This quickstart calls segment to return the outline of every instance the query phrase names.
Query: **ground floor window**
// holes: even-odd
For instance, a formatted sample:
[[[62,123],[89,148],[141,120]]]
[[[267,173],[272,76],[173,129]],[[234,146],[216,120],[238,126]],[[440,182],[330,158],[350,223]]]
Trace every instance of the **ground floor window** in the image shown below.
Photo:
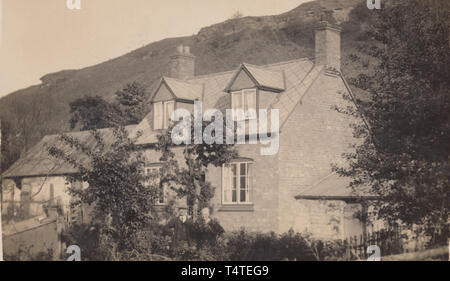
[[[226,164],[224,164],[222,168],[222,173],[223,177],[222,182],[222,204],[249,204],[253,202],[251,196],[252,192],[251,181],[252,167],[252,163],[248,161],[239,161]]]

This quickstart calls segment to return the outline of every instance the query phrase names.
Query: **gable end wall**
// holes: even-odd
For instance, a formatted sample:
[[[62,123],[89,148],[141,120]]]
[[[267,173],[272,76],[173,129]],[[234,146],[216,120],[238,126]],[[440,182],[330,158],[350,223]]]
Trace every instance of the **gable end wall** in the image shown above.
[[[306,200],[299,201],[294,198],[302,189],[306,189],[331,173],[331,163],[344,163],[341,154],[348,151],[350,142],[354,141],[352,131],[349,125],[352,121],[349,117],[334,110],[333,106],[352,105],[343,99],[339,91],[348,92],[341,78],[322,74],[319,78],[311,87],[291,114],[282,128],[280,137],[279,164],[280,185],[279,204],[279,231],[283,232],[292,228],[296,231],[302,232],[307,231],[315,231],[316,236],[331,238],[340,238],[343,233],[343,220],[345,203],[341,201],[335,202],[328,201],[326,202]]]

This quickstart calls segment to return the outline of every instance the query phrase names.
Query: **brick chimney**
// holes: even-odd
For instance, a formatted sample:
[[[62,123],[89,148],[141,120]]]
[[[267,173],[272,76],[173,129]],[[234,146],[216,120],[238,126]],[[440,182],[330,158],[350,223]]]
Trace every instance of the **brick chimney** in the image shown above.
[[[325,21],[321,21],[315,32],[315,65],[323,65],[329,68],[333,68],[340,71],[341,60],[340,49],[340,38],[341,28],[338,26],[330,24]]]
[[[170,57],[169,70],[169,76],[173,78],[182,79],[186,79],[193,78],[195,74],[195,56],[190,53],[190,47],[181,45],[177,47],[176,53]]]

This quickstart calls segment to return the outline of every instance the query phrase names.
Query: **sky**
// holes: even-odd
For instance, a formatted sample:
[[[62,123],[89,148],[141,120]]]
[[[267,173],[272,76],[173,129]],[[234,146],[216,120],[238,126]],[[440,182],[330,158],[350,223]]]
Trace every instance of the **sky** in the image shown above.
[[[67,0],[0,0],[0,97],[19,89],[39,84],[42,76],[65,69],[77,69],[97,64],[119,56],[150,43],[171,37],[187,36],[195,34],[203,27],[224,21],[239,11],[245,16],[275,15],[288,11],[309,0],[69,0],[73,2],[80,1],[81,9],[68,9]]]

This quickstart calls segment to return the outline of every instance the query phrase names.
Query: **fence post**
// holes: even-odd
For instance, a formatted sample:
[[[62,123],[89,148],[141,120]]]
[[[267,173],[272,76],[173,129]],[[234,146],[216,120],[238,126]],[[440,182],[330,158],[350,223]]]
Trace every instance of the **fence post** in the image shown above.
[[[0,261],[3,261],[3,244],[2,225],[2,208],[3,190],[2,182],[1,155],[1,146],[2,136],[1,123],[1,119],[0,122]]]
[[[395,246],[396,241],[399,241],[396,238],[396,234],[394,226],[391,226],[389,236],[390,238],[389,243],[390,251],[391,253],[395,251],[396,247]]]
[[[363,236],[361,233],[360,238],[359,249],[359,253],[361,258],[365,258],[365,252],[363,240]]]
[[[418,251],[419,249],[419,227],[417,226],[415,226],[415,247],[414,251]]]
[[[402,228],[399,224],[398,226],[397,224],[396,229],[397,240],[396,240],[398,244],[399,249],[402,253],[404,250],[404,246],[402,232]]]
[[[345,257],[346,260],[349,260],[350,255],[349,252],[348,239],[347,237],[344,241]]]
[[[364,241],[363,246],[364,244],[363,248],[364,246],[364,256],[367,260],[367,254],[366,250],[368,246],[369,242],[368,242],[369,240],[370,232],[366,232],[363,237],[364,237]]]
[[[369,241],[369,245],[375,245],[376,241],[375,240],[375,235],[374,226],[372,223],[370,237],[371,239]]]
[[[352,256],[352,239],[351,235],[348,239],[348,260],[351,260]]]

